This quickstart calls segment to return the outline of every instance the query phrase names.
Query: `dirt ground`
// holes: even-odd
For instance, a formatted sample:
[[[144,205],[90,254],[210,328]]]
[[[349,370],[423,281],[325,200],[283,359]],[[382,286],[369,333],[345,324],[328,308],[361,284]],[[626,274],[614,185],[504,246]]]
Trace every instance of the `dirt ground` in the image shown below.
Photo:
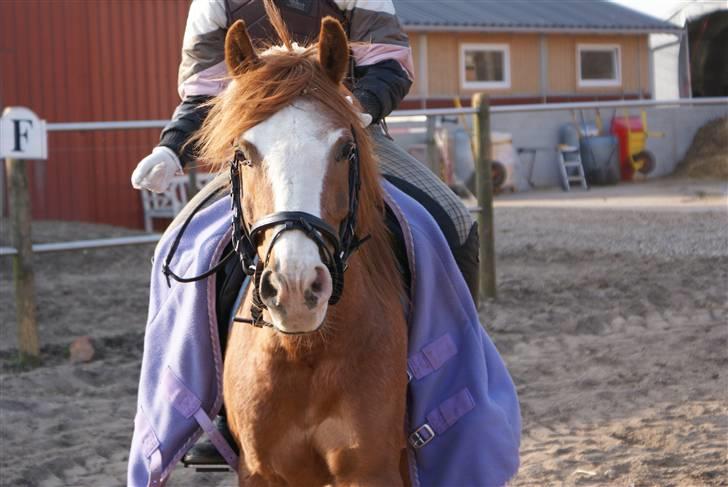
[[[484,304],[481,316],[517,383],[523,415],[522,467],[512,486],[577,485],[658,486],[728,486],[728,188],[720,183],[672,181],[597,189],[587,193],[535,192],[498,198],[495,213],[499,299]],[[20,368],[15,360],[15,318],[10,261],[4,257],[0,263],[0,486],[123,486],[141,356],[152,246],[131,248],[39,255],[36,262],[40,335],[43,343],[44,364],[34,369]],[[36,241],[51,241],[131,233],[111,227],[41,221],[34,228]],[[235,485],[231,474],[198,474],[179,468],[169,486]],[[88,364],[70,365],[67,356],[67,345],[80,334],[94,337],[98,357]]]

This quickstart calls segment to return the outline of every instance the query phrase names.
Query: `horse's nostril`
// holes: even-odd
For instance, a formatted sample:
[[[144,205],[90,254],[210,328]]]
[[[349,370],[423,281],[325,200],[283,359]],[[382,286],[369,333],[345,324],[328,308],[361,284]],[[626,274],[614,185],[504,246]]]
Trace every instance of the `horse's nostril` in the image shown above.
[[[317,266],[315,269],[316,276],[313,282],[311,283],[310,288],[311,291],[316,294],[320,294],[323,292],[327,276],[326,269],[321,266]]]
[[[305,290],[304,295],[304,302],[309,309],[313,309],[317,307],[324,285],[323,281],[324,279],[324,274],[322,269],[319,265],[315,270],[316,275],[314,279],[310,284],[308,289]]]
[[[268,300],[276,297],[278,291],[271,281],[272,271],[270,270],[265,270],[261,276],[260,287],[260,295],[263,300]]]
[[[319,278],[312,283],[311,287],[311,291],[312,291],[317,294],[321,292],[323,288],[323,284]]]
[[[315,309],[318,305],[319,299],[318,293],[314,292],[312,288],[304,292],[304,301],[307,308],[311,310]]]

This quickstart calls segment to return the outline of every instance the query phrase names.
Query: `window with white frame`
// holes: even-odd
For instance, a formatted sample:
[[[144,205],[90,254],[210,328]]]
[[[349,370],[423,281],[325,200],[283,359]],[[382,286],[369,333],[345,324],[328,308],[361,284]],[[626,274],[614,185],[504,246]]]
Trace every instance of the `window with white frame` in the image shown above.
[[[463,88],[468,89],[497,88],[510,88],[510,59],[509,46],[505,44],[462,44],[460,53],[461,69],[461,83]]]
[[[583,87],[621,86],[621,53],[619,45],[583,44],[577,45],[577,70],[578,86]]]

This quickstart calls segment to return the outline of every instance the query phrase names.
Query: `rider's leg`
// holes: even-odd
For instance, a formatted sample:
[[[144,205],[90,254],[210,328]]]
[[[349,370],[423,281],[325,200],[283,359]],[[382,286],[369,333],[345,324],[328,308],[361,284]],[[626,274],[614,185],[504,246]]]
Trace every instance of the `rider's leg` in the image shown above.
[[[234,304],[242,286],[245,277],[239,259],[235,255],[216,275],[216,311],[218,322],[218,334],[220,341],[221,352],[224,359],[229,329],[235,311]],[[208,438],[204,437],[199,441],[188,451],[183,460],[186,464],[203,465],[217,465],[227,463],[217,449]],[[213,421],[215,427],[228,442],[233,450],[238,452],[237,444],[232,437],[227,422],[224,403],[218,415]],[[228,244],[221,255],[227,255],[232,249],[232,244]]]
[[[478,229],[471,215],[460,199],[438,178],[432,172],[384,134],[379,126],[374,126],[370,129],[375,145],[375,151],[380,161],[380,167],[383,174],[390,182],[424,206],[437,222],[445,237],[468,286],[475,303],[478,304]]]

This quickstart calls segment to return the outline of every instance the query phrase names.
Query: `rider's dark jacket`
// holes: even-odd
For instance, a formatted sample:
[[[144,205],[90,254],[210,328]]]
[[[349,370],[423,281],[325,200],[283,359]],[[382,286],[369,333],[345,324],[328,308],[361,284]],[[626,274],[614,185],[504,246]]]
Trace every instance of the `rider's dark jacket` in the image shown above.
[[[351,45],[353,62],[348,85],[366,112],[377,122],[394,110],[410,89],[413,77],[412,58],[407,36],[403,31],[397,17],[391,0],[275,0],[283,18],[295,41],[302,44],[316,41],[322,17],[331,16],[341,21],[351,41],[361,43]],[[178,89],[182,101],[173,114],[173,119],[162,132],[160,145],[168,147],[178,154],[183,165],[195,158],[192,149],[184,144],[201,125],[208,113],[202,104],[219,93],[225,86],[224,40],[228,27],[242,18],[254,43],[276,42],[277,38],[268,20],[261,0],[192,0],[185,31],[178,80]]]

